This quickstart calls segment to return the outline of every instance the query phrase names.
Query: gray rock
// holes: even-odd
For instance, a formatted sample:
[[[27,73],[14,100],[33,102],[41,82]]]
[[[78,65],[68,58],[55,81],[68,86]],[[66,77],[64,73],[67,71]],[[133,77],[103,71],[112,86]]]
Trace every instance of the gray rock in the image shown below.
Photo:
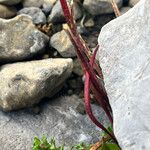
[[[75,57],[76,55],[75,48],[72,43],[69,36],[67,34],[63,29],[61,32],[58,32],[51,37],[50,41],[50,45],[58,51],[62,57]]]
[[[122,7],[120,11],[122,15],[129,11],[131,8],[132,7]]]
[[[48,22],[52,22],[55,23],[60,22],[64,22],[65,21],[64,14],[61,7],[60,1],[58,0],[54,6],[48,18]],[[82,17],[82,13],[81,9],[78,4],[79,3],[75,3],[73,8],[74,14],[74,16],[75,20],[76,20]]]
[[[101,49],[99,51],[99,60],[103,71],[105,82],[106,89],[108,93],[109,100],[112,107],[114,118],[114,131],[119,143],[123,150],[150,150],[150,108],[150,91],[149,93],[150,78],[149,74],[150,70],[150,27],[150,0],[141,0],[138,4],[125,14],[118,18],[112,21],[102,28],[99,38],[99,44],[101,45]]]
[[[93,15],[98,15],[112,13],[113,11],[110,1],[111,0],[84,0],[83,6],[84,6],[86,10],[87,8],[87,11]],[[115,0],[119,8],[122,6],[122,2],[124,1],[120,0]]]
[[[39,103],[40,100],[45,97],[50,97],[60,90],[64,82],[69,76],[72,72],[73,64],[71,59],[45,59],[43,60],[19,63],[9,64],[2,66],[0,72],[0,81],[1,79],[0,88],[0,108],[5,111],[10,111],[26,107],[29,107],[35,104]]]
[[[73,73],[77,74],[79,76],[83,76],[84,73],[83,72],[80,61],[79,62],[78,58],[75,58],[73,61]]]
[[[46,15],[50,15],[49,14],[51,11],[55,2],[57,1],[55,0],[44,0],[43,7],[42,5],[42,10]]]
[[[2,5],[0,3],[0,18],[9,18],[14,17],[17,13],[17,12],[16,8],[12,6],[8,6]]]
[[[22,0],[0,0],[0,4],[13,5],[20,3]]]
[[[129,5],[132,7],[136,5],[140,0],[129,0]]]
[[[38,53],[43,52],[44,49],[49,40],[48,36],[47,36],[38,30],[36,28],[33,24],[30,17],[26,15],[20,15],[10,20],[0,19],[0,29],[1,27],[0,34],[0,62],[9,61],[23,60],[24,59],[29,58],[37,54]]]
[[[100,138],[100,134],[101,130],[98,129],[90,120],[87,115],[82,115],[77,112],[76,108],[81,101],[76,95],[71,97],[59,97],[61,98],[51,100],[40,106],[42,108],[42,112],[38,115],[33,115],[35,114],[30,113],[26,110],[22,111],[7,113],[0,112],[0,140],[1,150],[32,150],[33,138],[36,136],[40,137],[44,134],[50,139],[54,137],[56,140],[57,144],[61,144],[65,143],[69,150],[72,145],[79,144],[77,143],[84,142],[88,144],[90,143],[97,142]],[[93,106],[94,114],[96,114],[101,122],[107,125],[108,122],[101,108],[95,105],[91,105]]]
[[[31,17],[34,24],[45,24],[46,22],[46,17],[44,13],[43,14],[42,10],[36,7],[27,7],[29,8],[24,8],[19,11],[18,14],[25,14],[30,16]]]
[[[44,0],[22,0],[23,7],[40,7],[38,8],[42,7],[42,6],[44,2]]]

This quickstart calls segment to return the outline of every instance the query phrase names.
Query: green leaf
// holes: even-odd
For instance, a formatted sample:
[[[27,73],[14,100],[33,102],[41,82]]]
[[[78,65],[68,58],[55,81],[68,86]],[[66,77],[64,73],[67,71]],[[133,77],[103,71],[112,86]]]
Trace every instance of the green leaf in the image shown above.
[[[97,150],[120,150],[120,149],[117,144],[111,143],[104,143],[106,144],[102,144],[104,145],[99,149]]]

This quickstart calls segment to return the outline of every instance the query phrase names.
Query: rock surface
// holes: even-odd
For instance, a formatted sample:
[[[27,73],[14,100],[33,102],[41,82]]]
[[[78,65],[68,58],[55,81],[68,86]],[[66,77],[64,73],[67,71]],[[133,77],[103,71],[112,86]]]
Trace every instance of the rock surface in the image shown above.
[[[0,62],[9,61],[23,60],[23,59],[32,57],[38,53],[43,52],[45,47],[48,42],[49,38],[44,34],[38,30],[36,28],[33,24],[31,20],[31,18],[26,15],[20,15],[10,20],[0,19],[0,29],[1,27],[0,34]]]
[[[129,3],[130,6],[132,7],[136,5],[140,0],[130,0]]]
[[[42,6],[44,2],[44,0],[22,0],[23,7],[40,7],[38,8],[42,7]]]
[[[132,7],[122,7],[120,11],[122,15],[129,11],[131,8]]]
[[[0,18],[6,18],[4,19],[14,17],[17,13],[17,12],[16,8],[12,6],[8,6],[2,5],[0,3]]]
[[[24,8],[19,11],[18,14],[25,14],[30,16],[31,17],[34,24],[45,24],[46,22],[46,17],[44,13],[43,14],[42,10],[36,7],[27,7],[29,8]]]
[[[7,114],[0,111],[0,141],[1,149],[6,150],[32,150],[33,138],[36,136],[40,137],[44,134],[50,139],[54,137],[59,144],[65,143],[69,148],[73,145],[81,142],[90,143],[97,142],[100,138],[100,131],[91,121],[87,115],[83,115],[79,114],[75,108],[82,101],[76,95],[71,97],[62,97],[55,99],[49,101],[41,105],[42,112],[38,115],[33,114],[26,110],[22,110],[17,112],[7,113]],[[102,123],[107,124],[108,122],[101,109],[97,105],[93,105],[94,112]]]
[[[103,14],[112,13],[113,11],[110,1],[111,0],[84,0],[83,6],[87,9],[87,11],[93,15],[99,15]],[[123,2],[122,0],[115,0],[117,5],[119,6],[117,7],[121,7]]]
[[[0,4],[13,5],[20,3],[22,0],[0,0]]]
[[[9,111],[32,106],[33,104],[37,104],[42,98],[46,97],[50,97],[52,96],[61,89],[62,85],[72,72],[73,64],[71,59],[46,59],[44,60],[26,62],[10,64],[5,65],[0,68],[0,88],[0,108],[5,111]]]
[[[58,0],[54,6],[48,18],[48,21],[51,22],[56,23],[60,22],[64,22],[65,21],[64,14],[61,7],[60,1]],[[74,16],[75,20],[76,20],[82,17],[82,12],[78,4],[79,3],[75,3],[73,8],[74,14]],[[69,1],[71,0],[67,0]]]
[[[112,21],[102,28],[99,38],[99,43],[102,47],[99,51],[99,60],[104,74],[104,78],[106,89],[108,93],[109,100],[112,107],[114,118],[114,131],[119,143],[123,150],[150,150],[150,108],[150,91],[149,93],[150,78],[149,74],[150,70],[150,27],[150,0],[141,0],[137,5],[125,14],[118,18]]]
[[[60,31],[62,32],[58,32],[51,37],[50,41],[50,45],[58,51],[62,57],[75,57],[76,55],[75,49],[70,39],[70,38],[64,30]]]

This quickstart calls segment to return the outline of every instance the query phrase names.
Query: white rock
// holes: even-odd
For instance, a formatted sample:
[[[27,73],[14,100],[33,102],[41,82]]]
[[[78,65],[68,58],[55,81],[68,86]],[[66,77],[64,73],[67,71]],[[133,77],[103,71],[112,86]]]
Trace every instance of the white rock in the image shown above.
[[[112,21],[102,28],[99,38],[99,44],[101,45],[101,49],[99,51],[99,60],[104,74],[104,78],[106,89],[108,93],[109,100],[112,107],[114,119],[114,132],[120,145],[122,148],[122,150],[150,150],[150,91],[149,87],[150,83],[150,26],[150,0],[141,0],[136,6],[125,14],[118,18]]]

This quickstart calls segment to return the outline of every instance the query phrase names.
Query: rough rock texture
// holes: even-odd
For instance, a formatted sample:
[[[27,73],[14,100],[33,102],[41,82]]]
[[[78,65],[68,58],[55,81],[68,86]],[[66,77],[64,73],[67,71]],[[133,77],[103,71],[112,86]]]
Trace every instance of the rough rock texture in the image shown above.
[[[0,72],[0,107],[5,111],[15,110],[21,108],[32,106],[32,105],[37,103],[44,97],[50,97],[54,95],[62,87],[62,83],[64,83],[65,79],[71,74],[73,66],[72,60],[70,59],[47,59],[43,60],[27,62],[10,64],[2,66]]]
[[[0,112],[0,140],[1,150],[31,150],[34,136],[42,137],[44,133],[49,139],[55,137],[56,141],[60,144],[66,143],[69,148],[73,145],[81,142],[90,143],[97,142],[100,138],[100,131],[91,121],[87,115],[82,115],[77,112],[76,108],[80,102],[79,97],[75,96],[70,97],[62,97],[55,99],[51,100],[47,102],[41,106],[42,112],[38,115],[33,114],[26,110],[17,111],[17,112],[6,113]],[[102,123],[106,124],[108,123],[107,119],[99,106],[93,105],[94,112]]]
[[[34,24],[45,24],[46,22],[46,17],[44,13],[43,14],[42,10],[36,7],[27,7],[29,8],[24,8],[19,11],[18,14],[25,14],[30,16],[31,17]]]
[[[136,5],[140,0],[129,0],[129,5],[132,7]]]
[[[122,7],[120,11],[122,15],[131,9],[131,7]]]
[[[75,49],[70,39],[70,38],[64,30],[60,31],[62,32],[58,32],[51,37],[50,41],[50,45],[56,49],[60,54],[61,55],[64,57],[75,57],[76,55]]]
[[[0,4],[13,5],[17,4],[23,0],[0,0]]]
[[[84,0],[83,6],[87,9],[87,11],[93,15],[99,15],[103,14],[112,13],[113,11],[110,1],[111,0]],[[124,1],[121,0],[115,0],[117,5],[119,6],[117,7],[121,7],[122,6],[122,2]]]
[[[16,11],[15,7],[11,6],[7,6],[3,5],[0,4],[0,18],[9,18],[14,17],[17,13],[17,9]]]
[[[55,23],[60,22],[66,21],[65,20],[64,14],[61,7],[60,1],[58,0],[54,6],[48,18],[48,21],[51,22]],[[74,12],[74,16],[75,20],[76,20],[82,17],[82,13],[81,9],[78,4],[79,3],[75,3],[73,8]],[[69,1],[71,0],[67,0]]]
[[[150,92],[149,88],[150,82],[150,40],[150,0],[141,0],[136,6],[125,14],[104,26],[100,34],[99,38],[99,42],[102,48],[99,51],[99,59],[104,75],[106,89],[108,93],[109,100],[112,107],[114,118],[114,131],[119,143],[123,150],[150,150]]]
[[[55,4],[56,0],[44,0],[44,2],[42,6],[42,11],[47,15],[49,15],[52,9],[54,4]]]
[[[38,53],[43,51],[49,39],[48,36],[47,36],[38,30],[36,28],[33,24],[31,20],[31,18],[26,15],[20,15],[10,20],[0,19],[0,62],[8,61],[21,60],[26,59],[24,58],[29,58]]]
[[[44,2],[44,0],[22,0],[23,7],[40,7],[38,8],[42,7],[42,6]]]

